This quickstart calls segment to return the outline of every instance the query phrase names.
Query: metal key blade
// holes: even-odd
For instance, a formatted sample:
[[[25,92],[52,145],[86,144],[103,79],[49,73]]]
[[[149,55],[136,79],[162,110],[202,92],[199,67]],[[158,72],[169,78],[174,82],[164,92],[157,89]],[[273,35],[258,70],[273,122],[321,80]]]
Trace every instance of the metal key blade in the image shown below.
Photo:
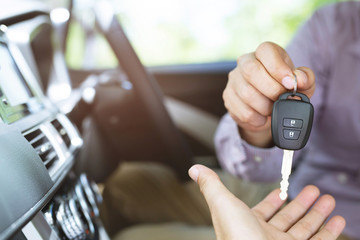
[[[280,191],[281,189],[280,196],[279,194],[281,200],[285,200],[287,197],[287,192],[289,184],[288,180],[291,173],[292,163],[293,156],[294,152],[293,150],[284,150],[283,154],[282,167],[281,172],[282,176],[282,180],[280,184]]]

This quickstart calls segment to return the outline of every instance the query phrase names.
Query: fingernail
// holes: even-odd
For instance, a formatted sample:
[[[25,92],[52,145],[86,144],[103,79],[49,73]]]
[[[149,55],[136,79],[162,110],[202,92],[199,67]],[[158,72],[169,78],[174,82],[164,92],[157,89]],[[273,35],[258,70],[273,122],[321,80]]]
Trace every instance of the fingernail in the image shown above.
[[[297,69],[293,72],[296,74],[298,80],[302,81],[304,85],[306,84],[308,80],[307,78],[307,74],[303,71],[299,69]]]
[[[282,79],[282,84],[285,88],[289,89],[293,89],[294,87],[294,81],[293,77],[287,76]]]
[[[199,171],[196,166],[192,166],[189,170],[188,172],[190,177],[191,177],[193,181],[197,182],[199,174]]]

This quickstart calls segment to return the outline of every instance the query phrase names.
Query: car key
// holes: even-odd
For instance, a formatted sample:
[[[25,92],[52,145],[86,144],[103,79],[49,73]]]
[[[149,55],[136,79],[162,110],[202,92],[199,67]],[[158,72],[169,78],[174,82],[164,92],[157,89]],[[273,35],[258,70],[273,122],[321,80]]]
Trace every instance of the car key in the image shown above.
[[[284,150],[281,173],[282,175],[282,179],[280,186],[281,191],[280,196],[281,200],[285,200],[287,196],[287,190],[289,185],[288,180],[291,170],[294,150],[299,150],[305,146],[309,138],[312,126],[314,112],[313,107],[308,97],[301,93],[296,93],[295,89],[294,92],[287,92],[281,95],[277,101],[276,101],[273,106],[271,128],[273,141],[275,145]],[[290,99],[287,98],[296,96],[302,100]]]

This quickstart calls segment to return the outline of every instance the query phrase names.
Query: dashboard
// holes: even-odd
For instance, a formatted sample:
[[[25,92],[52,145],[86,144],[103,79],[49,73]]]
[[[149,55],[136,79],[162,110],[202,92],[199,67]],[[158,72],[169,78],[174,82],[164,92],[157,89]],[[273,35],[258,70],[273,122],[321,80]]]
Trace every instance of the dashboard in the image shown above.
[[[86,174],[73,170],[78,153],[84,144],[78,130],[66,115],[74,104],[66,102],[71,93],[71,85],[59,44],[47,9],[42,6],[34,4],[26,4],[19,6],[8,4],[0,10],[0,157],[0,239],[109,239],[100,221],[98,207],[102,199],[96,184],[88,178]],[[61,93],[57,95],[50,95],[49,91]]]

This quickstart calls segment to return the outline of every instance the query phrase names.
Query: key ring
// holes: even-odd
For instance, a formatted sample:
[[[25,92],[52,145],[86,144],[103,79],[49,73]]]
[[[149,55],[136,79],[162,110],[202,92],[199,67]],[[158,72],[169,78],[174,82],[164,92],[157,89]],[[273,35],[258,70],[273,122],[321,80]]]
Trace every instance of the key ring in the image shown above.
[[[294,79],[294,85],[293,94],[291,95],[295,96],[297,91],[297,77],[295,73],[293,73]]]

